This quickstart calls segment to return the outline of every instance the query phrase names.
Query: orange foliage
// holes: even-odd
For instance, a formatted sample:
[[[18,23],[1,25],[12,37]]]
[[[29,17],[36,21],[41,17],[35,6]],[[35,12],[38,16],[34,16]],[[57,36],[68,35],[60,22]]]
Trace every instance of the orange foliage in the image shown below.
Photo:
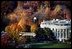
[[[36,33],[34,32],[38,29],[38,25],[36,24],[32,24],[31,27],[31,32]]]
[[[9,36],[14,39],[18,40],[19,36],[19,32],[21,32],[22,28],[18,25],[16,24],[18,23],[13,23],[15,24],[12,24],[6,27],[5,30],[7,33],[8,31]]]

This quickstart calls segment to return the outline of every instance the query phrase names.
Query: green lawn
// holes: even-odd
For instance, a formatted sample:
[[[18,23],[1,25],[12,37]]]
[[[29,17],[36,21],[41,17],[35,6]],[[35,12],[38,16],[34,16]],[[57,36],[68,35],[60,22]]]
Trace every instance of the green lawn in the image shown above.
[[[52,45],[48,46],[50,45],[45,45],[39,47],[41,48],[70,48],[71,46],[72,45],[64,44],[54,44]]]
[[[71,48],[71,45],[70,44],[60,43],[48,43],[44,44],[38,44],[32,45],[32,48]]]

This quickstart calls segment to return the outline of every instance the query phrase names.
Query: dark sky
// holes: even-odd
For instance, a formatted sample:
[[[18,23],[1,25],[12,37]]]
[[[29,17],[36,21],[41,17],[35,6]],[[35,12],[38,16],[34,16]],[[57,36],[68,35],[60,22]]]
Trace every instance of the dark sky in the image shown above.
[[[7,13],[12,12],[17,6],[17,1],[2,1],[1,4],[1,12],[3,16],[4,12]],[[58,4],[65,5],[70,9],[71,5],[71,1],[50,1],[50,6],[52,7]]]

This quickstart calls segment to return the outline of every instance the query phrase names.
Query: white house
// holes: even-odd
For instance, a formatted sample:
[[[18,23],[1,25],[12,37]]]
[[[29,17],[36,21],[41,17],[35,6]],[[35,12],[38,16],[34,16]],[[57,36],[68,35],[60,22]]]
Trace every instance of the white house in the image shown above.
[[[71,36],[70,37],[71,31],[71,20],[65,20],[67,19],[62,20],[58,19],[55,20],[54,18],[53,20],[45,21],[44,19],[42,23],[41,21],[40,27],[42,28],[46,28],[44,27],[49,28],[53,31],[53,32],[56,37],[57,40],[61,41],[68,40]]]

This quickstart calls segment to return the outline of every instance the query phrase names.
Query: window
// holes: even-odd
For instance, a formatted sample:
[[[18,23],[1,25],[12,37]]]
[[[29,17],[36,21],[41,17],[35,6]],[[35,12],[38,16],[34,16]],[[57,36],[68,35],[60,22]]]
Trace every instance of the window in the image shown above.
[[[65,30],[61,29],[61,39],[63,36],[64,31],[63,33],[63,31]]]
[[[45,22],[45,24],[46,24],[46,23]]]
[[[60,25],[63,26],[63,24]]]
[[[61,31],[61,39],[63,35]]]
[[[67,38],[70,36],[68,30],[70,29],[67,29]]]
[[[65,33],[66,29],[64,29],[64,39],[66,35],[66,31]]]
[[[64,29],[61,29],[61,33],[63,30]]]
[[[54,27],[53,30],[54,32]]]
[[[57,36],[57,31],[55,34],[56,38]]]
[[[70,26],[70,24],[63,24],[66,26]]]
[[[57,33],[57,28],[56,31]]]

